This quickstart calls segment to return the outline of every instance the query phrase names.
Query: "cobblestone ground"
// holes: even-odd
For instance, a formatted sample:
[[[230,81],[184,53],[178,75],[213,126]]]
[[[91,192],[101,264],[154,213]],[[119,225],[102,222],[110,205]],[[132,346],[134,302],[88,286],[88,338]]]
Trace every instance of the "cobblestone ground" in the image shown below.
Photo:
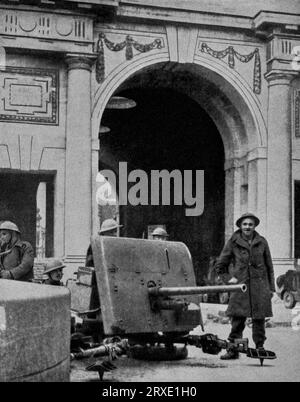
[[[241,382],[245,381],[262,382],[278,382],[285,381],[298,382],[300,370],[300,331],[295,331],[290,328],[277,327],[267,329],[268,340],[266,344],[267,348],[276,352],[278,356],[278,360],[266,362],[264,367],[260,367],[259,361],[249,359],[243,354],[238,361],[222,362],[218,356],[204,355],[201,350],[194,347],[189,347],[189,355],[187,359],[179,362],[145,362],[122,357],[115,362],[117,370],[104,374],[104,380],[111,382],[213,382]],[[72,361],[71,382],[92,382],[99,381],[98,373],[87,373],[84,368],[98,360],[96,359]],[[211,324],[206,325],[206,333],[213,333],[226,340],[231,325]],[[244,335],[251,340],[251,331],[248,327]],[[194,333],[202,333],[199,328]]]

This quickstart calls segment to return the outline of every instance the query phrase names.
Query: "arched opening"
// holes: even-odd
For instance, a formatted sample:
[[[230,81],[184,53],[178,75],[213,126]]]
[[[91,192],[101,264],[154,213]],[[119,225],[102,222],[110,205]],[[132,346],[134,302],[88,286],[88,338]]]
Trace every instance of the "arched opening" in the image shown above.
[[[233,233],[236,219],[249,208],[254,212],[258,211],[262,222],[261,226],[265,226],[265,210],[266,194],[262,191],[257,195],[258,186],[265,181],[266,165],[264,154],[266,143],[266,125],[251,88],[232,71],[227,69],[217,61],[212,65],[199,56],[194,63],[185,65],[157,60],[146,60],[141,69],[142,59],[132,63],[126,70],[107,78],[101,90],[96,92],[93,110],[93,138],[99,130],[99,124],[110,127],[110,133],[100,135],[99,169],[110,168],[118,174],[119,161],[128,161],[128,171],[135,169],[144,169],[149,175],[149,169],[187,169],[194,170],[203,169],[205,173],[205,188],[204,213],[199,217],[189,218],[183,215],[184,207],[172,206],[169,215],[164,208],[143,206],[114,208],[100,208],[100,219],[121,214],[121,223],[125,224],[122,235],[148,238],[154,226],[166,227],[170,234],[171,240],[183,241],[190,248],[194,261],[198,283],[202,283],[202,279],[208,270],[210,259],[218,255],[224,243]],[[137,108],[130,110],[110,110],[106,108],[110,96],[126,96],[137,101]]]
[[[205,110],[192,98],[172,88],[138,84],[134,79],[127,82],[127,88],[118,90],[118,95],[136,100],[137,108],[127,110],[106,110],[103,116],[102,124],[109,127],[111,131],[100,136],[100,170],[110,168],[118,175],[118,162],[128,162],[128,172],[139,169],[145,171],[150,179],[152,171],[170,171],[179,170],[184,177],[184,171],[204,171],[205,184],[203,189],[196,189],[197,184],[194,175],[193,186],[193,196],[197,191],[204,191],[204,212],[200,216],[186,217],[186,205],[175,205],[171,185],[171,205],[151,206],[151,194],[149,190],[149,205],[132,206],[132,205],[121,206],[119,210],[121,222],[124,226],[122,236],[148,239],[154,227],[161,226],[166,228],[171,240],[184,242],[190,249],[195,267],[198,284],[203,283],[203,277],[207,272],[211,258],[219,254],[224,243],[225,221],[225,177],[224,166],[225,158],[223,142],[216,126]],[[111,210],[102,209],[102,215],[108,216]],[[151,77],[147,74],[143,78],[151,81]]]

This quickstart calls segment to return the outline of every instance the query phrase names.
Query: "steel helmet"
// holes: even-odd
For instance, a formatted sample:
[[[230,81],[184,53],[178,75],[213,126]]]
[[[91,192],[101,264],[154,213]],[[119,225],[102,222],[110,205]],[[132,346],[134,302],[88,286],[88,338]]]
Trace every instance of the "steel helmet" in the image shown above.
[[[102,234],[106,232],[108,232],[120,228],[124,226],[118,224],[114,219],[107,219],[102,223],[101,228],[99,233]]]
[[[152,232],[152,236],[168,237],[169,237],[169,236],[165,229],[159,227],[157,228]]]
[[[244,214],[237,220],[236,225],[240,228],[243,221],[244,220],[248,218],[254,220],[255,224],[255,226],[258,226],[260,223],[260,221],[258,217],[251,213],[246,213]]]
[[[58,269],[62,269],[66,267],[62,262],[61,260],[55,259],[51,259],[53,260],[49,260],[45,265],[45,269],[44,274],[47,274]]]
[[[7,230],[14,231],[20,234],[20,231],[16,224],[12,223],[14,222],[7,221],[3,221],[5,222],[2,222],[0,226],[0,230]]]

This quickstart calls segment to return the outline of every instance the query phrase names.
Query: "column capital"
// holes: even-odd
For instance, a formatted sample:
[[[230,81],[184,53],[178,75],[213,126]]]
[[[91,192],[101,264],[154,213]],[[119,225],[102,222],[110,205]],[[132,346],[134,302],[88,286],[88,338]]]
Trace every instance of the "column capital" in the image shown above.
[[[96,55],[92,55],[72,54],[66,54],[65,60],[67,64],[68,68],[68,72],[69,71],[73,69],[78,69],[91,71],[93,64],[95,61],[97,57]]]
[[[247,162],[250,163],[258,160],[262,160],[267,159],[267,148],[265,147],[258,147],[249,151],[247,155]]]
[[[224,168],[225,172],[227,172],[233,169],[238,169],[242,167],[244,167],[245,161],[245,159],[243,158],[230,158],[232,159],[228,159],[225,161],[225,165]]]
[[[290,85],[291,81],[298,76],[299,76],[299,73],[295,71],[296,72],[291,71],[273,70],[265,74],[265,77],[269,84],[269,86],[276,85]]]

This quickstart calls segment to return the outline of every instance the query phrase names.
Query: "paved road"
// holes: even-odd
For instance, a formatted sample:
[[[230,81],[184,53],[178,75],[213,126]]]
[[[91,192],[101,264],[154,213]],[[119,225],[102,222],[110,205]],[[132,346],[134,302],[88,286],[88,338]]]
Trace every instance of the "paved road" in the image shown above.
[[[224,362],[217,356],[204,355],[202,351],[193,347],[189,347],[189,358],[180,362],[144,362],[122,357],[116,363],[118,370],[105,374],[105,380],[111,382],[216,382],[242,382],[246,381],[257,382],[280,382],[284,381],[299,382],[300,364],[300,331],[295,331],[290,328],[276,327],[267,330],[268,339],[266,347],[277,352],[278,360],[267,362],[262,369],[256,360],[252,360],[243,355],[238,361]],[[97,373],[89,373],[85,372],[84,368],[96,360],[90,359],[89,360],[72,362],[71,382],[76,382],[97,381],[99,377]],[[206,332],[217,334],[221,339],[226,339],[230,328],[230,325],[212,324],[206,325]],[[251,333],[248,328],[244,334],[251,339]],[[202,333],[200,329],[194,333]]]

